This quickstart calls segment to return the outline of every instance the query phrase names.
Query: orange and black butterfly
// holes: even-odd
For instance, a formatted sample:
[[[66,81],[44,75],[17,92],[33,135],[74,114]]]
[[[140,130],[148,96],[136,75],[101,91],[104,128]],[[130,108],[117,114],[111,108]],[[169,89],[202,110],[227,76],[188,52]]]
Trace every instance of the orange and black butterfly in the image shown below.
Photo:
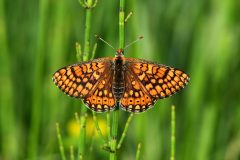
[[[163,65],[139,59],[131,58],[124,58],[123,49],[118,49],[114,58],[106,57],[108,58],[101,58],[64,67],[54,73],[53,78],[54,83],[64,92],[68,95],[73,97],[82,99],[86,106],[92,110],[98,112],[103,112],[113,110],[117,104],[124,110],[131,112],[143,112],[152,107],[158,99],[169,97],[183,88],[189,81],[189,76],[181,70]]]

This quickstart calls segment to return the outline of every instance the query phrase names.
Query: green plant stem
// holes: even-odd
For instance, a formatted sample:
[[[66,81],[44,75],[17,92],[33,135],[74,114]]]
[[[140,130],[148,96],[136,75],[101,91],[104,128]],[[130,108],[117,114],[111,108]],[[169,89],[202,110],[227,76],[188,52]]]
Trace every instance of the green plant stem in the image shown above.
[[[90,143],[89,148],[89,152],[88,153],[89,157],[87,158],[92,159],[93,159],[94,156],[93,151],[94,146],[94,142],[96,139],[96,130],[93,130]]]
[[[119,109],[119,103],[116,104],[116,108],[112,113],[112,121],[111,132],[110,149],[111,149],[110,156],[110,160],[116,160],[117,158],[116,150],[117,146],[117,139],[118,127]],[[125,18],[124,13],[125,4],[125,0],[120,0],[119,15],[119,48],[124,48],[125,39],[124,38],[124,33],[125,35],[124,28],[124,22]]]
[[[60,129],[60,128],[58,123],[56,123],[57,138],[58,138],[60,152],[61,154],[61,158],[62,160],[66,160],[66,158],[63,145],[62,140]]]
[[[140,142],[137,147],[136,158],[136,160],[139,160],[140,158],[141,144]]]
[[[74,150],[72,144],[70,147],[70,160],[74,160]]]
[[[129,12],[124,21],[126,23],[131,16],[132,16],[133,12],[131,12],[133,11]]]
[[[107,118],[107,130],[108,142],[110,142],[111,138],[111,132],[110,134],[111,130],[111,125],[110,116],[110,112],[107,112],[107,116],[106,114]],[[108,145],[109,145],[109,144],[108,143]]]
[[[87,115],[85,112],[85,114],[81,116],[80,121],[80,138],[78,151],[78,155],[84,157],[85,149],[85,145],[86,129],[86,121]]]
[[[175,106],[172,106],[171,111],[171,156],[170,160],[175,160]]]
[[[95,43],[93,47],[91,58],[92,59],[94,59],[97,47],[97,43]]]
[[[116,160],[117,158],[116,152],[117,142],[118,125],[119,111],[119,104],[117,104],[116,108],[112,113],[112,118],[111,133],[110,148],[111,149],[110,156],[110,160]]]
[[[82,52],[80,43],[76,42],[76,57],[78,61],[79,62],[83,61],[82,56]]]
[[[107,143],[102,133],[97,120],[96,113],[93,111],[92,111],[94,123],[95,123],[95,127],[98,134],[102,140],[105,146],[106,144],[107,146]]]
[[[83,61],[85,61],[89,60],[90,44],[90,36],[91,26],[91,22],[92,8],[90,7],[91,8],[86,8],[86,15],[85,28],[84,47],[83,57]],[[92,1],[93,0],[87,0],[87,5],[88,3],[91,7]]]
[[[131,113],[128,118],[126,123],[121,137],[119,142],[117,146],[117,149],[121,149],[120,148],[125,137],[130,123],[132,119],[133,115],[133,113]]]
[[[119,48],[124,48],[125,42],[125,30],[124,26],[125,18],[125,14],[124,10],[125,8],[125,0],[120,0],[119,16]]]

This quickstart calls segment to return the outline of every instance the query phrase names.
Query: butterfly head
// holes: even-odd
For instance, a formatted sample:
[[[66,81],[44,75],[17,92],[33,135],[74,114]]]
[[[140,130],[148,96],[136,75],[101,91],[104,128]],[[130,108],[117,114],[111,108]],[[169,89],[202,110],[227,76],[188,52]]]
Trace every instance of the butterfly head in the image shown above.
[[[115,57],[123,57],[124,55],[124,50],[122,48],[118,48],[116,51]]]

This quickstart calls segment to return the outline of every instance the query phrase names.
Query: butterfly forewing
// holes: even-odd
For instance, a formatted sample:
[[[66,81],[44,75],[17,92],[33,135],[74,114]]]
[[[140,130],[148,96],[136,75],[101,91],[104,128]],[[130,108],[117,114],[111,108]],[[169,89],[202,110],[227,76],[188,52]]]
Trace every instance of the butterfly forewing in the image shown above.
[[[82,98],[87,106],[92,109],[96,111],[102,112],[107,110],[111,110],[114,106],[114,100],[112,103],[113,96],[109,97],[112,95],[109,83],[104,83],[102,79],[107,79],[104,81],[110,81],[112,76],[111,75],[112,73],[111,66],[113,62],[113,58],[100,58],[94,60],[73,65],[68,66],[60,69],[54,73],[53,78],[54,83],[64,92],[68,95],[77,98]],[[108,94],[101,94],[104,90],[108,90]],[[99,85],[104,86],[99,88]],[[108,107],[104,104],[107,103]],[[106,102],[106,98],[108,98]],[[95,92],[98,91],[98,93]]]
[[[139,59],[125,58],[126,64],[126,71],[132,74],[125,73],[125,83],[126,87],[124,95],[128,95],[128,97],[123,97],[121,102],[122,108],[131,111],[135,112],[139,112],[144,111],[154,104],[157,99],[161,99],[170,96],[183,88],[188,83],[189,79],[187,74],[180,70],[163,65],[159,65],[152,62],[147,61]],[[134,104],[129,103],[129,99],[132,99],[134,102]],[[132,96],[129,92],[133,92]],[[141,88],[138,90],[135,88]],[[140,99],[140,102],[137,100]],[[129,84],[133,84],[130,86]],[[141,95],[138,93],[142,93]]]

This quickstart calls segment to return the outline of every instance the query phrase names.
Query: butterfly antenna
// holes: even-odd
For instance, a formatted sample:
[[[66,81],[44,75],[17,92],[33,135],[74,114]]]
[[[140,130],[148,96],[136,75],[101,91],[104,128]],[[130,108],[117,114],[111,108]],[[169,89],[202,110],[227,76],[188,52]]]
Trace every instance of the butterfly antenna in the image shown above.
[[[116,50],[112,45],[100,37],[99,35],[95,35],[95,37],[103,42],[109,46],[113,49]]]
[[[139,36],[136,40],[132,42],[125,46],[124,50],[133,44],[144,38],[143,36]]]

